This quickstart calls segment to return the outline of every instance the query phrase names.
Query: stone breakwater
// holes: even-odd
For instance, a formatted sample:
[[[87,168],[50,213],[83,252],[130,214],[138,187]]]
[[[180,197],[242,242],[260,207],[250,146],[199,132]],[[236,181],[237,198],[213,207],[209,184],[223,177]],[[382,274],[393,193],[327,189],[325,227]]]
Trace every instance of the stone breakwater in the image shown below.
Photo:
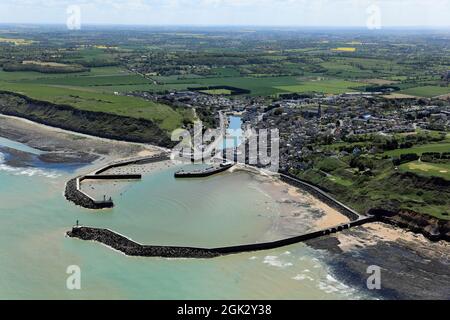
[[[174,258],[211,258],[219,256],[221,254],[208,249],[184,247],[158,246],[142,245],[126,237],[107,229],[101,229],[86,227],[75,227],[66,234],[70,237],[75,237],[84,240],[96,241],[104,244],[129,256],[157,257]]]
[[[67,232],[67,236],[86,240],[97,241],[130,256],[155,257],[178,258],[212,258],[225,255],[273,249],[336,233],[353,227],[376,221],[376,217],[365,217],[352,222],[290,238],[270,242],[240,245],[216,248],[202,248],[170,246],[144,245],[138,243],[126,237],[108,229],[103,229],[77,226],[72,228],[72,230]]]
[[[106,174],[101,174],[108,170],[114,168],[126,166],[134,164],[144,164],[170,160],[168,153],[163,153],[155,156],[143,157],[119,161],[117,162],[111,163],[101,168],[96,170],[93,174],[80,176],[70,180],[66,183],[65,194],[66,199],[78,205],[88,209],[96,209],[112,208],[114,205],[112,199],[96,200],[81,190],[81,182],[86,179],[111,180],[126,180],[141,179],[141,175],[119,174],[110,175]]]
[[[78,186],[79,182],[78,177],[70,180],[66,183],[65,194],[66,199],[82,207],[89,209],[100,209],[109,208],[113,207],[113,203],[111,199],[111,201],[97,201],[92,198],[80,190]]]

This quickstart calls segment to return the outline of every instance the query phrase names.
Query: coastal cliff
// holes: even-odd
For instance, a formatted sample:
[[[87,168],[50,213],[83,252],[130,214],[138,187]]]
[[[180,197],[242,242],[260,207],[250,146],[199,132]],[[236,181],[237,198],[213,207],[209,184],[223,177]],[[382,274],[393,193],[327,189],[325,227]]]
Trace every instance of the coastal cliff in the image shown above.
[[[368,213],[378,217],[379,221],[393,225],[413,232],[422,234],[431,241],[438,241],[443,240],[450,241],[450,221],[439,219],[412,211],[406,210],[395,211],[395,212],[384,209],[371,209]]]
[[[0,91],[0,113],[7,115],[20,117],[43,124],[63,129],[104,138],[142,143],[148,143],[164,147],[170,147],[174,144],[170,139],[168,133],[159,128],[157,124],[150,120],[123,116],[102,112],[90,111],[78,109],[68,105],[59,105],[44,101],[35,100],[20,94],[4,91]]]

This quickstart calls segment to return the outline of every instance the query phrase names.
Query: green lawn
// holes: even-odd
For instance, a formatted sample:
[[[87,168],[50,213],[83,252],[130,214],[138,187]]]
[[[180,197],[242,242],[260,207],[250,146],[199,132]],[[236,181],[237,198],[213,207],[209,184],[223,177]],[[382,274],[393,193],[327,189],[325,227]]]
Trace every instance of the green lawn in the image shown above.
[[[385,152],[384,154],[390,156],[395,157],[399,157],[401,154],[414,153],[421,155],[422,153],[429,152],[437,152],[441,153],[446,152],[450,152],[450,143],[446,142],[447,143],[435,143],[422,145],[410,148],[404,149],[398,149]]]
[[[440,177],[445,179],[450,180],[450,163],[431,163],[416,161],[411,162],[400,165],[400,171],[408,171],[413,172],[420,175],[427,176],[431,176]]]

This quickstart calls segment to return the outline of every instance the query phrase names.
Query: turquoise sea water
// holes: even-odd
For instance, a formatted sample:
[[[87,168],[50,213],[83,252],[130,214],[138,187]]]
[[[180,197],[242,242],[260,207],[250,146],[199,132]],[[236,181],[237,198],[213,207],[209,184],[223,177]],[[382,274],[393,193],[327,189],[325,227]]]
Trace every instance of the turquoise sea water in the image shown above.
[[[116,200],[116,209],[96,212],[84,209],[67,202],[63,196],[64,183],[75,174],[62,170],[51,170],[39,168],[12,168],[0,163],[0,299],[82,299],[253,299],[353,299],[363,297],[360,293],[335,279],[321,258],[324,253],[301,244],[275,250],[226,256],[209,260],[146,258],[127,257],[98,243],[66,238],[65,233],[77,220],[86,225],[111,228],[144,243],[213,246],[257,241],[270,225],[272,218],[277,215],[277,203],[257,188],[257,182],[247,174],[238,173],[197,181],[175,181],[172,177],[173,168],[151,174],[141,182],[130,184]],[[67,269],[71,264],[81,267],[81,290],[66,289]],[[16,148],[24,147],[16,144]]]

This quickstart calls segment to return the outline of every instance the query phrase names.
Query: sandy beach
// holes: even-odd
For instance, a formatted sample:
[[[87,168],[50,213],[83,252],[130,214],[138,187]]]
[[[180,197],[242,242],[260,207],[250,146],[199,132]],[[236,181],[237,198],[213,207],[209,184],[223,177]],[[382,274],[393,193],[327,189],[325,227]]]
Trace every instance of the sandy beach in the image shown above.
[[[304,233],[335,226],[343,223],[350,222],[348,218],[335,209],[329,206],[309,193],[286,183],[280,180],[277,175],[271,174],[267,174],[261,171],[241,166],[236,166],[233,171],[243,170],[251,174],[257,183],[257,188],[268,196],[276,201],[279,214],[273,221],[272,228],[268,233],[265,240],[276,240],[299,235]]]
[[[441,241],[433,243],[433,246],[430,246],[431,241],[426,238],[422,235],[418,234],[380,222],[375,222],[364,225],[363,229],[367,232],[363,234],[360,233],[356,234],[349,232],[339,233],[334,236],[339,240],[339,247],[342,251],[346,252],[360,248],[377,245],[380,242],[388,242],[403,243],[422,251],[430,258],[446,257],[446,258],[450,263],[450,244],[445,241]]]

